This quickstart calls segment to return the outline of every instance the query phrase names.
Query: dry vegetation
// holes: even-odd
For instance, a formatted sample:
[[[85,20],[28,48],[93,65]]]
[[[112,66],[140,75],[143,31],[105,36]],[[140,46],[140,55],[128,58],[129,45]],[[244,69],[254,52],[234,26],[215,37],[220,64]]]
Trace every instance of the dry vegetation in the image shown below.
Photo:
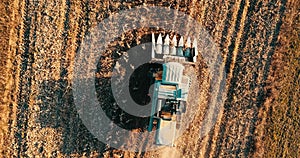
[[[299,157],[300,155],[299,148],[300,150],[300,125],[300,111],[299,107],[300,103],[300,52],[300,13],[299,8],[300,4],[298,1],[292,8],[291,13],[285,17],[286,23],[283,24],[282,29],[283,30],[280,34],[280,39],[279,48],[278,46],[272,62],[272,68],[271,73],[273,74],[269,76],[269,90],[271,94],[266,103],[269,108],[266,114],[267,118],[267,126],[265,129],[265,146],[266,144],[265,153],[268,157]]]
[[[83,1],[55,0],[51,1],[43,0],[36,1],[22,0],[4,0],[0,5],[0,112],[0,153],[1,157],[67,157],[116,157],[121,154],[125,157],[170,157],[170,154],[179,153],[184,157],[299,157],[300,118],[299,113],[300,49],[299,2],[295,0],[278,0],[270,1],[256,0],[190,1],[165,1],[161,2],[147,1]],[[77,113],[73,102],[71,84],[74,61],[74,57],[85,35],[100,21],[118,11],[141,5],[154,5],[171,7],[187,13],[200,22],[209,32],[219,47],[223,57],[226,70],[228,91],[226,102],[220,113],[217,123],[206,137],[198,139],[203,110],[207,103],[202,101],[199,105],[200,112],[195,118],[188,129],[180,139],[176,142],[177,146],[173,149],[164,149],[160,151],[132,153],[111,148],[96,139],[86,128],[81,121]],[[150,41],[150,29],[144,28],[124,33],[114,43],[99,62],[103,64],[98,75],[101,84],[101,89],[109,90],[109,79],[114,60],[119,56],[118,52],[123,52],[141,43]],[[208,87],[210,81],[206,75],[203,64],[198,63],[200,70],[197,75],[204,87]],[[109,105],[111,97],[103,96],[103,105]],[[200,97],[206,98],[207,89],[203,88]]]

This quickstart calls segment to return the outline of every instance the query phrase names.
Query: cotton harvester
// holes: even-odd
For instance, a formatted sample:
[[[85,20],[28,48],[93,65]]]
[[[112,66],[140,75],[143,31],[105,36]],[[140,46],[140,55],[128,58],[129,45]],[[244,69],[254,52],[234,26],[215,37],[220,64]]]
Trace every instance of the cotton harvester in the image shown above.
[[[150,119],[148,129],[148,131],[156,130],[155,139],[155,144],[160,145],[173,146],[179,127],[180,129],[181,116],[186,110],[187,101],[190,84],[190,79],[188,76],[184,76],[185,65],[192,64],[197,61],[197,44],[195,39],[192,45],[190,39],[188,37],[184,48],[183,36],[180,38],[179,43],[177,48],[177,40],[175,34],[170,45],[169,35],[166,35],[165,39],[163,44],[161,34],[159,34],[158,38],[156,43],[155,41],[155,37],[152,33],[152,62],[159,62],[159,61],[163,63],[163,70],[153,73],[155,78],[154,89],[152,97],[152,106]]]

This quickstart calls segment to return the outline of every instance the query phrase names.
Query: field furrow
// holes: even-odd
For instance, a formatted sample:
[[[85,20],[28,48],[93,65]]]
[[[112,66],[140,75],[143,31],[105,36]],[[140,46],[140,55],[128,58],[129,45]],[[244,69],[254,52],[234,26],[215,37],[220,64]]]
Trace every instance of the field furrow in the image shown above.
[[[0,157],[129,157],[285,157],[297,157],[300,150],[290,146],[299,147],[298,135],[299,123],[299,52],[299,4],[294,0],[272,0],[268,1],[258,0],[221,0],[213,1],[205,0],[135,1],[51,0],[4,0],[0,7],[0,73],[0,151]],[[199,63],[188,68],[184,73],[193,74],[190,104],[192,104],[187,115],[197,112],[194,118],[186,117],[183,123],[190,122],[187,128],[175,143],[175,147],[167,147],[152,151],[143,151],[153,144],[154,139],[145,134],[140,136],[134,134],[126,136],[120,134],[119,140],[123,141],[125,147],[134,147],[136,152],[118,150],[97,139],[82,122],[74,102],[72,85],[74,77],[89,79],[95,75],[95,84],[99,105],[114,124],[131,129],[136,132],[145,130],[147,119],[130,115],[118,106],[112,92],[111,82],[113,68],[119,57],[135,46],[151,41],[151,33],[155,32],[156,36],[160,33],[173,35],[178,33],[160,28],[140,28],[118,34],[111,29],[119,25],[118,21],[108,21],[106,30],[107,36],[101,38],[115,40],[108,44],[107,50],[102,51],[100,59],[95,59],[96,53],[83,57],[80,52],[84,45],[92,43],[89,50],[95,50],[101,40],[94,36],[87,42],[86,37],[105,19],[123,11],[141,6],[159,6],[179,10],[189,15],[200,23],[212,37],[220,54],[221,65],[214,65],[215,70],[209,70],[202,55]],[[82,76],[73,76],[77,58],[83,68],[90,68],[92,62],[97,61],[96,71]],[[210,101],[211,96],[220,99],[223,89],[227,89],[225,106],[218,105],[219,101]],[[173,14],[174,22],[169,24],[176,30],[182,17]],[[139,20],[136,15],[129,14],[124,21],[135,22]],[[221,89],[213,89],[211,84],[221,84],[221,80],[227,84]],[[217,118],[215,123],[212,118],[204,119],[207,113],[214,112],[213,117]],[[187,22],[183,29],[194,27],[191,22]],[[153,17],[158,18],[157,13],[148,13]],[[209,107],[211,102],[217,103],[215,107]],[[200,86],[199,91],[195,90],[196,85]],[[211,129],[207,129],[211,123],[214,125]],[[112,142],[112,138],[102,138]],[[122,24],[124,28],[131,24]],[[214,72],[219,67],[221,72]],[[183,34],[185,40],[188,33]],[[143,85],[147,81],[143,78]],[[114,127],[109,125],[109,130]],[[134,59],[128,59],[129,63]],[[195,103],[199,99],[201,103]]]
[[[273,3],[269,4],[261,4],[262,8],[251,8],[251,4],[249,10],[251,11],[258,10],[263,15],[255,14],[257,12],[252,12],[254,15],[266,20],[262,21],[247,21],[245,28],[245,33],[243,37],[244,43],[241,44],[242,51],[237,55],[237,62],[235,65],[233,77],[231,83],[232,88],[229,88],[229,95],[227,106],[226,104],[224,113],[226,122],[223,122],[221,128],[226,130],[220,135],[219,140],[223,144],[223,148],[225,156],[233,155],[246,157],[250,154],[254,152],[254,131],[258,120],[257,116],[260,105],[264,102],[260,89],[265,81],[263,79],[259,80],[257,79],[259,74],[263,74],[263,63],[267,61],[265,54],[271,50],[265,49],[269,45],[271,47],[275,47],[268,42],[264,45],[260,45],[260,40],[271,41],[270,35],[273,40],[278,38],[276,31],[272,31],[269,26],[271,26],[276,29],[281,20],[271,20],[273,14],[264,14],[269,12],[260,11],[264,9],[268,7],[262,7],[274,4]],[[252,47],[246,47],[247,42],[255,44]],[[225,137],[228,135],[233,135],[233,133],[239,138],[231,137]],[[241,127],[245,129],[237,133],[237,129]],[[237,81],[242,81],[247,84],[237,84]],[[257,28],[254,26],[262,26],[262,28]],[[283,12],[278,12],[279,16]],[[234,145],[234,150],[230,150]],[[218,150],[222,150],[221,145]],[[263,26],[259,23],[264,22]],[[247,15],[251,15],[250,11]],[[262,31],[256,30],[258,29],[262,29]],[[255,34],[252,32],[260,32]],[[279,6],[276,7],[279,11]],[[253,30],[248,29],[253,27]],[[270,57],[266,57],[270,60]],[[218,155],[218,152],[214,154]],[[282,4],[284,8],[284,3]],[[250,24],[250,26],[246,25]]]
[[[220,41],[221,41],[220,46],[221,48],[227,45],[227,49],[226,46],[222,51],[224,55],[224,61],[228,61],[233,60],[234,62],[237,54],[237,46],[239,45],[239,41],[243,32],[243,26],[245,19],[246,15],[245,12],[247,12],[247,6],[248,2],[243,1],[239,1],[233,5],[226,16],[227,18],[224,24],[224,29],[223,29]],[[216,139],[219,132],[220,121],[218,122],[217,122],[214,128],[215,129],[211,131],[210,135],[210,140],[205,155],[205,157],[210,157],[208,156],[212,154],[211,151],[214,151],[217,144],[214,143],[216,143]],[[225,62],[225,69],[227,72],[226,80],[230,82],[232,71],[227,71],[228,67],[228,62]],[[228,39],[229,37],[233,37],[231,43],[225,42],[225,39]],[[223,109],[222,109],[219,117],[218,120],[220,120],[222,116]],[[235,44],[235,49],[233,50],[231,49],[233,44],[234,46]],[[231,69],[230,70],[233,70],[232,65],[235,65],[234,64],[230,65]],[[230,24],[229,21],[233,23]]]

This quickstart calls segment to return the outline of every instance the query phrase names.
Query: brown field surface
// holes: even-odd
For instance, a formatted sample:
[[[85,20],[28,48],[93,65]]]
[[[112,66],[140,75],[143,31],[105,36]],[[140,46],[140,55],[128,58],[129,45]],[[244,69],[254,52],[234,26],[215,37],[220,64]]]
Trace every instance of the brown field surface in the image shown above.
[[[150,0],[138,1],[77,0],[3,0],[0,4],[0,138],[0,157],[146,157],[196,157],[300,157],[300,32],[300,1],[294,0],[217,0],[211,1],[207,0],[157,1]],[[182,11],[194,18],[209,32],[223,57],[223,63],[226,73],[227,98],[224,105],[218,112],[217,122],[206,136],[199,138],[200,126],[203,122],[203,117],[208,103],[210,79],[206,65],[200,60],[195,66],[188,67],[187,73],[196,72],[192,85],[200,85],[201,91],[190,95],[205,101],[191,106],[198,112],[188,127],[175,143],[175,147],[167,147],[160,150],[143,152],[143,147],[149,143],[144,137],[138,142],[130,136],[126,137],[126,142],[141,145],[137,147],[137,152],[132,152],[115,149],[103,143],[93,136],[82,122],[74,104],[72,93],[72,83],[75,58],[85,36],[102,20],[120,11],[141,5],[170,7]],[[110,91],[110,79],[115,60],[120,54],[137,45],[151,41],[151,31],[165,33],[158,29],[140,28],[122,34],[113,42],[100,59],[96,77],[96,85],[98,94]],[[143,129],[148,120],[144,119],[139,120],[134,117],[127,115],[112,103],[113,97],[110,93],[106,95],[98,95],[102,108],[108,113],[116,113],[110,118],[120,126],[136,127],[138,131]],[[125,126],[121,120],[129,120]],[[133,15],[132,20],[137,20]],[[90,57],[87,61],[94,59]]]

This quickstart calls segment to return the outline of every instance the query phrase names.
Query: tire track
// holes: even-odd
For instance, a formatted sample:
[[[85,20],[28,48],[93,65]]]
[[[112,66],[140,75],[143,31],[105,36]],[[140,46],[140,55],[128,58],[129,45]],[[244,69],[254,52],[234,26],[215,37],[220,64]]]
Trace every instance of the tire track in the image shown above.
[[[83,126],[77,112],[73,102],[72,96],[69,96],[67,100],[64,94],[71,94],[71,90],[70,86],[71,82],[71,75],[70,71],[73,58],[66,54],[68,48],[69,48],[66,37],[70,36],[66,34],[65,38],[65,42],[63,52],[64,57],[61,62],[62,63],[61,68],[60,81],[59,79],[60,86],[58,94],[61,98],[60,105],[63,109],[63,105],[67,105],[68,109],[66,124],[64,127],[66,127],[63,137],[64,141],[63,150],[68,154],[76,153],[81,155],[83,151],[88,155],[92,154],[90,150],[92,148],[98,148],[95,146],[90,146],[89,147],[90,143],[85,142],[85,144],[81,144],[77,143],[86,140],[79,140],[80,136],[83,135],[90,134]],[[77,32],[76,36],[77,44],[76,48],[76,52],[79,51],[80,45],[85,35],[86,36],[91,24],[90,15],[91,10],[89,2],[91,1],[87,0],[80,4],[80,16],[82,15],[84,17],[79,19],[78,24],[78,28],[74,30]],[[66,13],[65,28],[65,32],[69,32],[71,27],[69,25],[70,21],[69,16],[70,16],[68,11]],[[67,1],[67,10],[70,10],[73,7],[70,5],[70,1]],[[99,143],[95,143],[92,145],[99,145]],[[82,147],[82,145],[87,146],[88,147]],[[99,150],[101,149],[96,149]]]
[[[70,27],[69,24],[70,18],[69,20],[69,15],[71,7],[71,4],[69,0],[66,0],[64,3],[66,11],[65,10],[64,21],[64,30],[62,35],[63,41],[63,45],[60,63],[60,73],[58,83],[59,89],[57,92],[58,100],[56,113],[59,114],[61,113],[66,115],[66,120],[63,121],[62,127],[64,127],[64,132],[62,136],[63,142],[62,151],[67,154],[71,154],[71,151],[73,151],[72,147],[69,146],[75,143],[76,142],[71,142],[70,138],[69,140],[71,127],[70,121],[71,123],[71,112],[64,113],[66,109],[70,109],[69,104],[66,104],[65,97],[64,99],[64,94],[66,90],[67,84],[66,79],[65,79],[67,75],[66,55],[66,51],[68,46],[67,42],[68,32]],[[65,109],[61,111],[59,109]]]
[[[231,10],[233,10],[234,2],[229,2],[228,8],[227,9],[228,11],[226,15],[225,21],[223,26],[224,26],[221,37],[220,44],[220,48],[224,48],[227,44],[226,40],[228,39],[228,35],[231,35],[232,31],[229,31],[232,29],[229,29],[231,25],[230,22],[230,21],[234,21],[235,19],[233,15],[233,11]]]
[[[28,24],[25,24],[25,28],[27,26],[29,27],[28,34],[28,44],[27,46],[25,42],[25,51],[30,55],[21,57],[25,60],[29,60],[30,62],[26,64],[29,66],[28,71],[28,76],[29,80],[28,83],[24,82],[21,79],[21,84],[25,84],[28,86],[28,90],[24,92],[27,98],[26,99],[26,111],[24,115],[27,115],[24,133],[27,133],[23,135],[27,138],[24,140],[22,140],[24,144],[23,147],[22,153],[28,157],[30,154],[31,150],[30,146],[32,142],[31,139],[32,120],[31,120],[33,116],[34,118],[35,113],[34,108],[34,102],[36,93],[35,86],[36,85],[35,70],[34,66],[35,60],[35,54],[34,56],[37,40],[37,31],[38,25],[35,21],[37,20],[37,11],[39,3],[38,1],[32,2],[28,1],[27,5],[30,9],[29,17],[30,16],[31,16]],[[23,70],[22,67],[21,70]]]
[[[63,136],[64,142],[63,150],[67,154],[75,153],[82,154],[82,151],[87,149],[82,148],[81,144],[77,143],[84,140],[78,140],[79,135],[86,134],[88,133],[84,129],[81,124],[81,121],[77,113],[76,108],[73,104],[73,100],[70,95],[68,100],[65,98],[61,100],[61,105],[68,105],[67,116],[66,124],[62,126],[66,128]],[[78,27],[73,28],[69,26],[70,20],[65,22],[65,33],[70,31],[70,35],[74,30],[75,34],[76,40],[73,41],[77,43],[75,48],[75,52],[79,52],[80,45],[90,26],[89,13],[90,13],[89,4],[88,0],[80,4],[76,4],[75,6],[70,5],[71,1],[67,1],[67,5],[69,10],[74,9],[76,12],[79,7],[79,15],[78,21],[75,21]],[[64,51],[64,59],[60,62],[65,65],[61,66],[60,84],[61,88],[60,86],[59,96],[63,96],[65,94],[71,94],[71,90],[70,85],[72,81],[71,80],[72,64],[74,59],[66,53],[69,46],[66,40]],[[90,147],[88,147],[86,153],[89,155],[90,153]],[[66,14],[70,14],[67,11]],[[69,35],[65,36],[68,37]],[[67,15],[70,16],[72,15]]]
[[[238,32],[242,32],[243,31],[239,29],[244,27],[240,25],[244,23],[240,21],[244,21],[245,15],[243,17],[243,13],[245,13],[244,7],[246,10],[247,8],[246,6],[245,8],[245,3],[248,3],[244,0],[242,0],[239,4],[239,9],[237,13],[237,15],[233,15],[234,19],[233,19],[235,23],[234,30],[236,31],[233,31],[232,39],[230,43],[231,43],[228,47],[228,53],[226,59],[225,67],[226,69],[226,73],[230,73],[230,69],[232,64],[231,64],[235,57],[234,56],[234,48],[235,50],[237,45],[238,47],[238,42],[237,42],[240,37],[238,38],[237,39],[238,35],[241,35],[241,33],[238,34]],[[225,27],[227,26],[226,24]],[[247,10],[246,11],[247,13]]]
[[[32,53],[30,51],[30,39],[31,29],[32,31],[31,25],[32,19],[30,15],[30,4],[29,0],[25,0],[25,8],[24,29],[24,35],[23,39],[24,43],[24,51],[21,55],[22,60],[21,65],[21,70],[19,78],[20,78],[19,88],[18,103],[17,110],[18,108],[17,115],[17,130],[15,133],[15,137],[17,144],[16,151],[17,149],[17,157],[26,156],[27,146],[26,138],[27,136],[28,116],[29,110],[28,111],[29,103],[29,96],[31,92],[32,73],[32,69],[31,69],[34,58]]]
[[[246,14],[248,11],[248,7],[249,1],[247,0],[241,0],[239,4],[238,3],[239,9],[237,12],[238,13],[233,16],[234,17],[238,16],[236,17],[238,18],[234,18],[235,25],[234,28],[235,31],[232,31],[233,35],[231,35],[232,41],[231,39],[231,44],[227,47],[228,51],[228,52],[225,63],[225,70],[228,75],[227,76],[227,80],[230,80],[232,77],[232,71],[229,71],[234,69],[234,65],[236,61],[236,57],[238,53],[238,47],[241,41],[240,42],[244,29],[245,19],[247,15]]]
[[[211,139],[214,139],[213,136],[216,137],[215,135],[218,133],[215,133],[216,129],[215,127],[220,125],[216,125],[219,123],[217,123],[213,130],[209,133],[209,142],[207,147],[206,148],[207,150],[211,150],[211,145],[213,144],[212,142],[213,140]],[[237,14],[238,10],[237,10],[233,12],[232,13],[232,9],[227,13],[227,17],[231,17],[232,14],[235,14],[233,15]],[[221,38],[224,38],[224,35],[225,32],[228,33],[228,29],[227,31],[226,28],[225,28],[222,33],[223,35]],[[227,19],[226,18],[225,23],[227,23],[229,26],[229,20]],[[206,151],[205,154],[207,157],[210,151]],[[230,4],[232,5],[228,7],[232,8],[233,5],[237,5],[233,3]],[[232,29],[229,30],[231,30],[228,36],[232,36],[230,34],[232,33]],[[240,2],[237,2],[238,5],[236,6],[239,6]],[[233,21],[235,21],[234,19]],[[229,28],[228,26],[227,28]],[[220,93],[219,95],[221,95]],[[229,15],[231,16],[228,16]],[[222,46],[222,43],[221,44]],[[215,140],[214,141],[215,143]]]
[[[238,52],[238,47],[240,44],[242,35],[244,31],[244,27],[245,21],[247,15],[246,14],[248,11],[249,5],[249,1],[245,0],[247,1],[241,1],[239,5],[239,10],[237,11],[237,15],[235,27],[234,27],[236,31],[234,31],[234,35],[233,35],[231,43],[228,48],[230,54],[228,59],[228,57],[226,58],[225,67],[228,71],[228,67],[230,67],[229,70],[227,77],[227,81],[228,80],[232,79],[232,71],[229,71],[234,69],[234,64],[235,66],[236,59]],[[242,126],[240,130],[240,126],[232,126],[239,129],[240,133],[243,129],[243,127]],[[233,145],[231,145],[231,150],[233,150]],[[230,137],[236,139],[236,137],[234,136]],[[240,149],[236,149],[237,153],[239,150]]]

